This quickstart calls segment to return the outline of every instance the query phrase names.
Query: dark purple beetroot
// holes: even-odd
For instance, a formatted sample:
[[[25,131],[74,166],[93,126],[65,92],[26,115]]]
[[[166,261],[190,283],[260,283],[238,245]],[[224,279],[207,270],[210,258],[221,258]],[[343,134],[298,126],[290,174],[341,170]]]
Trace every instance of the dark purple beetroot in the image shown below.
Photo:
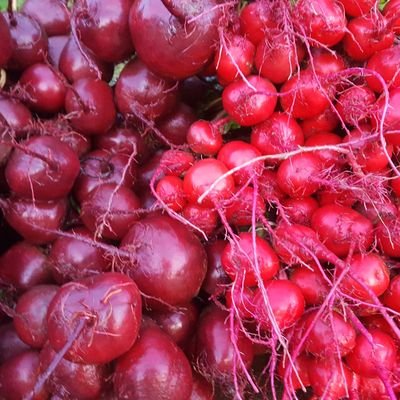
[[[211,384],[205,380],[202,376],[194,372],[193,377],[193,386],[192,393],[190,399],[191,400],[214,400],[214,390],[212,384]]]
[[[28,350],[9,359],[0,366],[0,398],[10,400],[20,400],[26,398],[30,395],[33,390],[40,373],[39,364],[39,355],[38,351]],[[48,394],[46,390],[42,388],[33,398],[29,397],[31,400],[48,400]]]
[[[4,363],[7,360],[27,350],[29,350],[29,346],[22,341],[18,335],[15,329],[13,321],[8,323],[4,323],[0,325],[0,365]]]
[[[114,381],[114,390],[118,399],[133,399],[138,400],[161,399],[189,400],[192,391],[193,383],[191,368],[189,362],[184,354],[168,335],[163,332],[159,327],[149,325],[145,327],[141,330],[139,339],[132,348],[117,361],[115,370]]]
[[[72,35],[67,42],[60,56],[59,65],[60,70],[70,82],[74,82],[80,79],[87,78],[95,79],[100,78],[108,82],[112,78],[113,72],[113,68],[112,64],[108,64],[100,61],[94,53],[92,53],[82,42],[78,45],[75,38]]]
[[[183,103],[179,103],[173,112],[168,115],[158,122],[158,128],[168,141],[176,145],[182,145],[186,143],[186,136],[189,129],[192,123],[196,121],[196,116],[193,110],[188,106]]]
[[[22,12],[37,20],[42,25],[48,36],[67,35],[70,30],[70,13],[64,0],[26,0],[23,5]]]
[[[62,110],[65,102],[66,88],[64,83],[60,77],[49,65],[37,63],[31,66],[25,70],[20,79],[19,82],[28,97],[27,102],[29,104],[30,108],[39,113],[52,114],[56,113]]]
[[[47,259],[47,258],[39,248],[23,241],[15,244],[8,249],[0,258],[0,281],[6,285],[10,285],[19,292],[23,292],[37,285],[51,282],[51,274]]]
[[[146,65],[159,75],[175,79],[182,79],[197,74],[207,63],[214,53],[214,45],[218,38],[218,24],[221,14],[221,8],[217,6],[218,2],[214,0],[199,1],[195,0],[181,1],[167,1],[157,0],[136,0],[132,6],[129,19],[131,35],[136,52]],[[163,5],[166,3],[172,4],[170,11]]]
[[[5,19],[1,13],[0,16],[0,35],[1,39],[0,48],[0,68],[4,67],[7,63],[9,60],[11,56],[13,51],[13,47],[12,40],[9,28]]]
[[[83,323],[83,327],[64,358],[72,361],[87,364],[101,364],[109,362],[127,352],[133,345],[137,337],[142,314],[141,310],[142,306],[140,293],[134,281],[122,274],[109,272],[83,279],[79,281],[67,283],[60,288],[50,305],[47,318],[49,342],[54,350],[59,351],[77,330],[79,325]]]
[[[90,192],[100,185],[108,183],[117,185],[120,184],[125,187],[130,188],[134,185],[136,178],[136,163],[132,160],[129,164],[129,156],[121,153],[115,154],[113,152],[104,150],[96,150],[87,154],[81,161],[81,172],[75,183],[74,190],[75,199],[80,203],[86,199]]]
[[[61,55],[62,52],[65,46],[68,41],[69,37],[65,35],[61,35],[59,36],[55,36],[49,37],[48,42],[48,55],[51,65],[57,69],[59,69],[59,63]]]
[[[81,218],[86,227],[90,230],[95,237],[117,240],[121,240],[135,221],[140,218],[136,211],[140,208],[140,200],[132,190],[123,186],[118,187],[117,185],[110,183],[101,185],[95,188],[81,204]]]
[[[16,137],[24,137],[30,128],[33,122],[32,115],[29,109],[22,103],[16,99],[8,98],[0,95],[0,115],[3,117],[7,124],[13,131]]]
[[[68,145],[61,142],[58,138],[51,136],[38,136],[27,140],[22,145],[28,150],[15,149],[10,158],[7,164],[5,173],[7,181],[12,191],[19,197],[37,200],[53,200],[66,197],[72,188],[80,170],[80,165],[79,160],[76,154]]]
[[[121,242],[121,249],[127,250],[132,253],[132,260],[123,260],[119,267],[134,279],[143,293],[151,298],[149,302],[153,308],[158,309],[163,307],[162,303],[173,305],[182,305],[188,303],[198,294],[206,272],[207,263],[205,251],[199,239],[184,225],[168,216],[155,214],[135,223]]]
[[[129,30],[129,11],[133,0],[114,0],[111,2],[108,0],[87,0],[84,2],[79,2],[74,6],[77,8],[76,17],[76,21],[77,31],[83,43],[95,53],[99,59],[106,62],[115,63],[121,62],[133,54],[133,46],[130,39]]]
[[[2,176],[4,173],[4,165],[7,160],[9,155],[13,148],[12,142],[14,141],[14,135],[10,129],[4,117],[0,113],[0,164],[2,167]],[[6,178],[3,175],[2,180]]]
[[[116,111],[114,103],[112,90],[105,81],[87,78],[83,78],[73,83],[73,88],[68,89],[65,101],[65,106],[66,112],[76,114],[70,117],[71,124],[76,130],[86,135],[98,135],[105,134],[114,124],[116,116]]]
[[[48,40],[47,35],[40,23],[33,18],[25,14],[18,12],[14,12],[10,18],[10,14],[4,12],[3,14],[7,21],[11,34],[13,42],[13,52],[9,64],[10,68],[13,69],[23,70],[31,65],[45,61],[48,50]]]
[[[18,299],[15,310],[14,325],[17,332],[22,341],[34,348],[42,349],[47,340],[47,322],[46,318],[49,305],[56,293],[59,287],[55,285],[37,285],[26,292]]]
[[[195,330],[197,318],[198,318],[198,308],[192,303],[173,309],[161,311],[154,311],[149,314],[153,320],[155,320],[162,330],[169,335],[176,344],[181,345],[187,342],[191,337]]]
[[[3,212],[6,220],[11,227],[25,239],[32,244],[45,244],[51,242],[56,238],[57,234],[49,231],[59,230],[66,216],[68,203],[66,199],[62,199],[50,202],[43,202],[21,199],[12,196],[10,199],[5,201],[3,205],[4,208]]]
[[[116,84],[115,91],[115,101],[120,112],[125,115],[135,116],[140,119],[140,115],[151,120],[161,117],[172,111],[176,104],[178,96],[178,86],[176,81],[163,78],[150,71],[143,62],[136,58],[125,66],[121,73]]]
[[[58,399],[74,399],[95,400],[99,399],[107,384],[108,374],[106,365],[82,364],[75,363],[64,359],[62,359],[46,382],[45,386],[48,391]],[[40,365],[41,371],[45,371],[56,356],[58,354],[47,344],[40,353]]]
[[[111,261],[107,259],[105,251],[78,238],[62,237],[58,237],[52,245],[49,255],[49,266],[56,282],[60,284],[75,280],[77,280],[107,271],[111,265]],[[68,232],[87,239],[93,240],[93,235],[86,228],[77,227]]]

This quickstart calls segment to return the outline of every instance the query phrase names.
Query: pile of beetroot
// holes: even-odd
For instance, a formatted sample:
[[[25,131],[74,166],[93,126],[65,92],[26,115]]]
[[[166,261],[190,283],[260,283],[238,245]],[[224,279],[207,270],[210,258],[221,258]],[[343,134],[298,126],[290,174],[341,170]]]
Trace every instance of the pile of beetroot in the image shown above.
[[[308,399],[394,400],[400,397],[400,117],[400,0],[255,0],[26,0],[19,11],[12,0],[0,17],[0,321],[0,400],[116,400]]]

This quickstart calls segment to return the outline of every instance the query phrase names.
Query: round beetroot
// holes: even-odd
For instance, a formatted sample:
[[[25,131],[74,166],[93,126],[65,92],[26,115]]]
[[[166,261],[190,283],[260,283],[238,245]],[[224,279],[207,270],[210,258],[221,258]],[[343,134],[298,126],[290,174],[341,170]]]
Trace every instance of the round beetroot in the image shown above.
[[[13,51],[13,47],[11,35],[5,19],[1,13],[0,16],[0,36],[2,40],[0,47],[0,68],[1,68],[6,65],[11,56]]]
[[[0,326],[0,364],[2,364],[7,360],[31,348],[21,340],[15,329],[13,321],[8,323],[2,323]]]

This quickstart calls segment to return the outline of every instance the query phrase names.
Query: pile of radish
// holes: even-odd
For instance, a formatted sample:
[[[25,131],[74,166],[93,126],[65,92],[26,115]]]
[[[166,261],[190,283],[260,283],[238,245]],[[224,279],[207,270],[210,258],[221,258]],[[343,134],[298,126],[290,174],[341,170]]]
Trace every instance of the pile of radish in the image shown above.
[[[0,16],[0,400],[212,400],[222,399],[397,400],[400,394],[400,99],[400,0],[26,0],[20,8],[11,0]]]

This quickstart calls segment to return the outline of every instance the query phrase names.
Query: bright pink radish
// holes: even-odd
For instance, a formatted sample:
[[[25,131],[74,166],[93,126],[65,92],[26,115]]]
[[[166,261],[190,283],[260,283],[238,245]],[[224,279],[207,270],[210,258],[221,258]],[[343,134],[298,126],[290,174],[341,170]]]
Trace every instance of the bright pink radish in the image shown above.
[[[373,9],[377,2],[376,0],[340,0],[340,2],[343,6],[345,10],[347,15],[354,17],[358,17],[363,15],[367,13]]]
[[[341,137],[334,133],[321,131],[315,134],[308,138],[305,142],[305,146],[309,147],[329,145],[336,145],[342,142]],[[339,166],[341,163],[340,157],[340,153],[336,152],[333,150],[321,150],[314,153],[320,158],[323,163],[325,167]]]
[[[288,378],[290,383],[295,390],[305,387],[310,386],[310,382],[308,370],[308,365],[311,359],[305,354],[301,354],[293,360],[294,366],[292,366],[291,362],[287,359],[283,359],[279,364],[277,369],[277,373],[283,381],[288,368],[290,369],[290,373]]]
[[[187,133],[186,141],[189,145],[191,150],[195,153],[202,154],[207,156],[211,156],[216,154],[220,149],[223,143],[222,135],[218,128],[211,122],[203,120],[198,120],[191,125]]]
[[[383,304],[388,307],[398,312],[400,312],[400,276],[396,276],[390,281],[390,285],[383,297]]]
[[[195,204],[190,203],[185,206],[182,211],[182,215],[185,219],[198,228],[204,232],[205,234],[210,236],[214,232],[218,225],[219,220],[218,213],[214,208],[210,208]],[[200,233],[196,230],[192,230],[198,234]]]
[[[312,214],[318,209],[319,205],[317,201],[312,197],[306,197],[302,198],[290,198],[282,200],[282,204],[284,211],[285,216],[291,223],[309,226],[311,221]]]
[[[332,107],[328,107],[319,114],[313,117],[303,120],[300,125],[303,131],[305,137],[307,138],[319,132],[330,132],[335,130],[339,123],[339,120],[336,113],[330,108]]]
[[[165,204],[174,211],[178,212],[182,211],[186,204],[186,198],[185,193],[183,189],[183,183],[182,179],[172,175],[168,175],[162,178],[161,178],[156,187],[156,193]]]

